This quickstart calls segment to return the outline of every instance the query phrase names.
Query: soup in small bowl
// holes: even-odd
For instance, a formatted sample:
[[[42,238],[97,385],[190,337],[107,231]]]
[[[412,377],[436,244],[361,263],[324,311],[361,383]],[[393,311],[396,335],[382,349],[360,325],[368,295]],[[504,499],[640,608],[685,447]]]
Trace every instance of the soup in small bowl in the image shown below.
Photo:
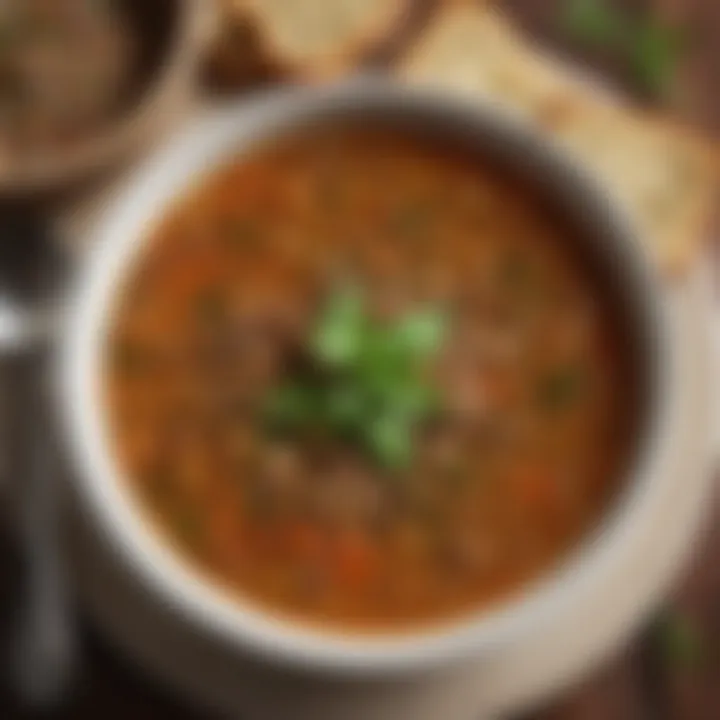
[[[154,139],[186,105],[195,72],[196,62],[208,30],[207,3],[190,0],[4,0],[0,7],[0,193],[11,198],[55,194],[95,176]]]
[[[593,185],[538,138],[494,113],[442,106],[425,96],[368,86],[266,99],[246,115],[244,135],[232,111],[183,141],[150,168],[111,215],[106,240],[94,256],[68,340],[70,420],[86,466],[83,486],[143,578],[216,627],[230,628],[243,642],[304,659],[361,659],[373,665],[456,652],[458,637],[478,647],[495,632],[532,616],[542,596],[593,565],[637,495],[646,488],[636,474],[649,455],[662,413],[662,323],[653,304],[655,288],[623,222]]]

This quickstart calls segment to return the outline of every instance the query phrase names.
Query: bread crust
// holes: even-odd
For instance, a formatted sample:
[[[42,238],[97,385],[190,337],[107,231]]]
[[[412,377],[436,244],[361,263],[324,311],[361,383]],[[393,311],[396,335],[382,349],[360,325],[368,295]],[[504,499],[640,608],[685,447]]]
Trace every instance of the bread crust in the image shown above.
[[[331,52],[304,57],[291,54],[283,48],[273,28],[263,13],[262,0],[225,0],[223,9],[225,30],[218,43],[213,57],[212,66],[226,84],[240,84],[271,79],[290,79],[311,83],[319,82],[338,77],[354,69],[369,55],[389,40],[413,13],[415,0],[386,0],[381,6],[381,12],[377,12],[340,46]]]

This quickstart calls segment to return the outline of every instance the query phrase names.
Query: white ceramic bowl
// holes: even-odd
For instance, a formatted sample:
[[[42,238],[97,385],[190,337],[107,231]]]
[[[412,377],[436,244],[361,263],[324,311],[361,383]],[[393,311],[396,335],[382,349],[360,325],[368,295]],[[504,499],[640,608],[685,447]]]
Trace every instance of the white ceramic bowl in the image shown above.
[[[492,108],[369,80],[329,89],[285,89],[216,111],[152,157],[104,212],[97,228],[96,244],[81,275],[63,339],[60,368],[61,408],[77,473],[77,490],[127,569],[149,594],[199,633],[275,663],[337,675],[380,676],[440,666],[470,655],[479,655],[516,640],[534,626],[567,609],[583,586],[621,556],[651,495],[668,428],[670,351],[659,283],[644,258],[633,229],[606,194],[548,140]],[[598,530],[548,577],[492,608],[448,624],[401,635],[363,636],[315,628],[282,620],[223,592],[168,546],[146,520],[110,454],[104,411],[100,401],[103,380],[101,363],[109,311],[128,266],[168,206],[215,167],[265,141],[312,121],[362,117],[364,124],[389,123],[425,132],[491,157],[532,183],[581,230],[578,237],[605,275],[608,292],[617,300],[633,339],[641,380],[640,426],[631,469],[619,497]]]

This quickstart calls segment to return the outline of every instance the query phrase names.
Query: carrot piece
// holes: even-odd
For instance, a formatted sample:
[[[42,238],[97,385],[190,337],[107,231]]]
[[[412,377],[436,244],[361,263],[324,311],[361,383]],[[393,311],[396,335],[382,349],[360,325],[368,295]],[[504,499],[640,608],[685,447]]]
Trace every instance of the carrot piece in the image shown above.
[[[366,535],[356,532],[344,534],[337,542],[335,556],[335,574],[339,582],[346,586],[356,588],[366,585],[372,578],[377,576],[380,560],[379,548]]]
[[[557,497],[556,488],[552,475],[540,468],[529,467],[518,470],[513,476],[513,486],[520,502],[527,508],[547,508],[553,506]]]

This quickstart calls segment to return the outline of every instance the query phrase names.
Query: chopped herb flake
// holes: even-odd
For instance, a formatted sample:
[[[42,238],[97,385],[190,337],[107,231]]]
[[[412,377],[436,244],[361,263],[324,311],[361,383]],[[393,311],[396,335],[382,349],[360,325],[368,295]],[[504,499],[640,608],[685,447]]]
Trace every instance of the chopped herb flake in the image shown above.
[[[666,614],[657,622],[656,629],[658,646],[665,661],[671,666],[685,670],[694,669],[700,665],[704,656],[704,648],[700,631],[692,616],[675,611]]]
[[[574,366],[568,366],[555,369],[541,379],[538,388],[538,401],[544,409],[555,411],[564,409],[576,401],[583,389],[585,381],[585,376],[581,368]]]

